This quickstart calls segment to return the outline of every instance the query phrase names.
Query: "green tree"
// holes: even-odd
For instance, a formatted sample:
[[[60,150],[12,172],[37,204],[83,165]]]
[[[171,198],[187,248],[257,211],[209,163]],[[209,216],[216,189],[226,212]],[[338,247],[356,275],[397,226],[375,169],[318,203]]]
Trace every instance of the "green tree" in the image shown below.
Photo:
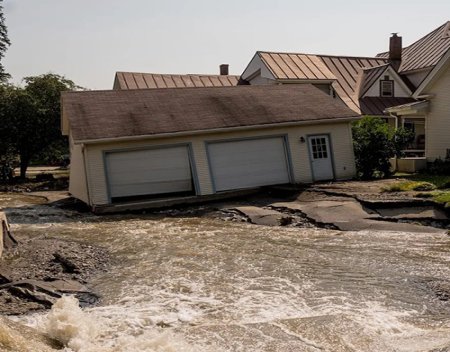
[[[12,87],[5,85],[0,85],[0,182],[5,182],[9,180],[6,176],[6,170],[11,167],[14,157],[14,150],[12,141],[11,128],[11,122],[8,117],[10,115],[9,111],[11,104],[11,96],[10,91]]]
[[[2,60],[8,47],[10,44],[9,37],[8,39],[7,27],[5,23],[5,19],[4,15],[3,10],[2,0],[0,0],[0,82],[4,82],[10,77],[9,74],[5,73],[4,68],[2,64]]]
[[[370,179],[376,177],[386,177],[391,175],[389,158],[401,156],[401,152],[412,139],[414,137],[411,131],[401,128],[396,130],[390,127],[386,122],[379,118],[373,117],[363,117],[362,119],[355,122],[352,129],[356,165],[358,176],[362,179]]]
[[[70,80],[55,74],[46,74],[38,76],[24,78],[26,84],[24,88],[10,86],[2,90],[3,108],[0,108],[0,118],[5,124],[0,130],[0,139],[4,137],[9,144],[9,148],[20,157],[20,177],[25,178],[26,172],[31,160],[39,154],[52,153],[67,153],[67,139],[62,136],[60,128],[60,96],[62,91],[72,90],[80,88]]]

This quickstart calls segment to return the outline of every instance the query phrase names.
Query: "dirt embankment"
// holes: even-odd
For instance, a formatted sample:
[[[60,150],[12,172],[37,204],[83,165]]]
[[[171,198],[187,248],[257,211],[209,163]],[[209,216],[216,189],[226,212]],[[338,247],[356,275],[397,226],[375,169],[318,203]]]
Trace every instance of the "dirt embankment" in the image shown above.
[[[104,249],[73,241],[67,241],[43,236],[36,238],[17,238],[19,245],[13,249],[6,252],[0,262],[0,314],[22,314],[32,311],[50,308],[54,301],[63,294],[75,294],[82,304],[91,304],[96,302],[98,297],[88,289],[89,278],[107,269],[109,258],[108,252]]]

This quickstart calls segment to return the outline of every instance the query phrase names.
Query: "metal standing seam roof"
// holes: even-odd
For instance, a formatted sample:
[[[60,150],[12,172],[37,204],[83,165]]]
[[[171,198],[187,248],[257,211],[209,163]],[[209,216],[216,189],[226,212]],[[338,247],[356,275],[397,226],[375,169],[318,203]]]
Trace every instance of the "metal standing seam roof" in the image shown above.
[[[363,115],[381,116],[386,114],[384,111],[388,108],[400,105],[417,102],[414,98],[406,97],[362,97],[359,101],[361,111]]]
[[[377,67],[388,64],[387,59],[381,58],[356,57],[317,55],[291,53],[258,52],[262,60],[277,80],[330,80],[334,81],[332,85],[339,97],[353,110],[359,113],[358,79],[364,69]]]
[[[399,72],[413,71],[427,68],[435,66],[446,52],[450,49],[450,21],[448,21],[412,44],[402,49],[402,59]],[[380,58],[387,58],[389,54],[387,51],[376,56]]]
[[[257,128],[266,125],[272,125],[280,123],[293,123],[323,121],[329,120],[332,124],[337,119],[358,118],[357,114],[342,103],[309,84],[293,85],[280,85],[251,85],[232,87],[157,89],[142,89],[99,91],[63,92],[62,97],[63,119],[67,121],[74,141],[91,141],[114,138],[158,135],[172,133],[188,133],[228,128],[249,127]]]
[[[259,52],[260,59],[265,63],[276,79],[281,80],[285,79],[306,80],[335,80],[336,78],[333,74],[316,55],[303,54],[287,53],[265,52]]]
[[[126,72],[116,72],[114,88],[117,89],[136,89],[159,88],[174,88],[197,87],[213,87],[236,86],[240,77],[236,75],[202,75],[188,74],[184,75],[178,74],[162,74],[148,73]]]
[[[360,111],[358,91],[357,90],[359,77],[362,73],[363,69],[371,68],[386,64],[388,62],[384,59],[360,57],[326,56],[322,55],[320,57],[328,68],[334,73],[337,78],[337,81],[333,83],[333,87],[339,96],[349,107],[358,112]]]

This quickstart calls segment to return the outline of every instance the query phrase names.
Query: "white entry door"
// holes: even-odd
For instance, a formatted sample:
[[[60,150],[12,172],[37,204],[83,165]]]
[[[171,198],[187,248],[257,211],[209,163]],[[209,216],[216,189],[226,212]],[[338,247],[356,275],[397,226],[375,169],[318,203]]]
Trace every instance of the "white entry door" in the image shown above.
[[[311,163],[314,181],[326,180],[330,180],[334,178],[333,166],[331,156],[329,139],[328,135],[318,135],[314,136],[309,136],[308,139]]]
[[[284,184],[290,182],[288,161],[286,150],[285,142],[283,137],[271,137],[267,138],[262,138],[208,143],[208,149],[209,159],[212,176],[216,191],[221,191],[250,188],[269,185]]]

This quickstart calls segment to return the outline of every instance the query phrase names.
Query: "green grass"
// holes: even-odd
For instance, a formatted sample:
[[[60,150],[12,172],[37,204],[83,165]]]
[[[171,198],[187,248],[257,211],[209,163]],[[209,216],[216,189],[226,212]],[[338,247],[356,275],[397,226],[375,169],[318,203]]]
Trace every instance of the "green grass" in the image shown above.
[[[433,200],[439,203],[445,203],[447,207],[448,205],[450,208],[450,191],[439,191],[435,192],[431,192],[433,193]]]
[[[389,192],[396,192],[417,191],[431,191],[437,188],[433,183],[422,181],[405,181],[390,186],[385,189],[384,190],[384,191]]]
[[[418,174],[414,174],[412,175],[402,175],[402,178],[417,182],[428,182],[434,184],[437,188],[442,189],[446,189],[446,188],[450,189],[450,176],[446,175],[436,175]]]
[[[431,198],[436,202],[444,204],[450,208],[450,176],[444,175],[413,174],[415,175],[401,175],[402,178],[407,179],[407,181],[403,181],[390,186],[383,191],[388,192],[396,192],[419,191],[422,193],[417,194],[418,197],[427,198]]]

